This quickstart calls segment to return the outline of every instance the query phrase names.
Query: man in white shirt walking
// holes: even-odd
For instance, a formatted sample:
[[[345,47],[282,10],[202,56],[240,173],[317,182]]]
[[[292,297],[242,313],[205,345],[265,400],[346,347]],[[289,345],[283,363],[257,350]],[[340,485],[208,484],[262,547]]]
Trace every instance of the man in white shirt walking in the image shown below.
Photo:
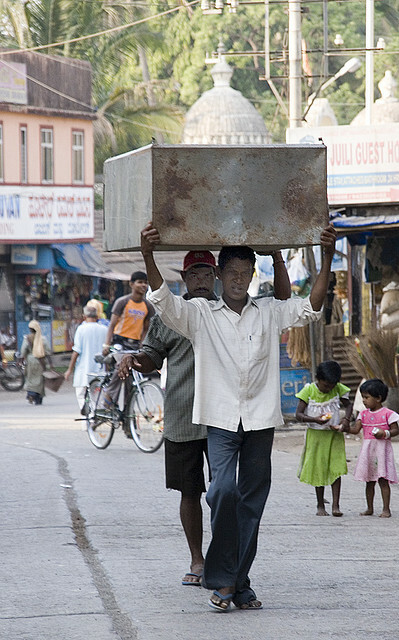
[[[74,336],[74,344],[72,348],[72,354],[69,366],[64,375],[66,381],[74,371],[73,385],[75,389],[77,399],[81,413],[84,407],[86,386],[88,381],[87,374],[100,371],[101,365],[95,362],[94,358],[96,354],[101,354],[107,334],[108,328],[102,324],[98,324],[98,310],[93,306],[86,305],[82,311],[86,321],[79,325]]]
[[[279,373],[279,337],[282,330],[291,326],[302,326],[319,318],[329,281],[330,267],[334,253],[336,234],[331,225],[320,234],[325,259],[309,298],[280,301],[273,298],[252,299],[246,294],[254,272],[255,254],[249,247],[224,247],[220,252],[217,274],[223,285],[223,296],[216,302],[198,298],[186,301],[170,293],[154,261],[153,252],[161,238],[150,222],[142,232],[142,251],[152,292],[150,299],[166,325],[192,341],[195,359],[195,391],[192,423],[208,425],[208,445],[212,482],[206,498],[211,509],[212,539],[205,559],[203,585],[214,591],[208,605],[219,611],[228,611],[232,601],[239,609],[260,609],[262,605],[251,587],[248,574],[256,553],[259,524],[270,488],[271,468],[270,460],[274,428],[283,422],[280,404]]]

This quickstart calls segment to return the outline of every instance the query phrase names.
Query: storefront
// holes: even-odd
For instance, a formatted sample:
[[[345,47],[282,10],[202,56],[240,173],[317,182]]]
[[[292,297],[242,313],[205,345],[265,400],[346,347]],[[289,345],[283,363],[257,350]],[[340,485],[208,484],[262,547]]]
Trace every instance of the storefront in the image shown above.
[[[334,219],[334,224],[339,234],[345,233],[348,240],[350,275],[348,282],[350,305],[349,313],[351,334],[365,333],[373,329],[399,329],[399,321],[387,317],[386,311],[381,305],[385,290],[399,290],[399,214],[390,214],[388,208],[381,209],[380,215],[375,215],[375,208],[361,211],[370,215],[356,215],[357,210],[353,209],[354,215],[348,216],[339,216]],[[392,206],[391,211],[397,207]]]
[[[380,306],[384,288],[391,282],[399,282],[399,203],[399,122],[386,121],[382,123],[364,126],[337,126],[295,129],[287,130],[288,143],[315,143],[322,140],[327,147],[327,188],[329,204],[332,210],[333,223],[340,236],[348,238],[348,275],[346,283],[341,282],[341,292],[346,286],[348,306],[345,322],[345,333],[350,335],[365,333],[371,328],[380,328]],[[380,100],[373,105],[377,111],[386,110],[386,116],[398,111],[398,101],[389,95],[386,101]],[[383,261],[389,258],[389,264]]]
[[[16,342],[14,304],[13,285],[12,287],[13,279],[11,266],[7,264],[0,264],[0,342],[4,348],[4,349],[9,350],[15,349]]]
[[[29,321],[33,318],[40,322],[43,333],[51,345],[54,353],[71,351],[75,330],[82,320],[83,307],[90,298],[95,297],[103,300],[110,309],[114,300],[127,292],[126,287],[127,276],[113,273],[103,261],[99,253],[92,246],[84,244],[74,245],[70,244],[60,245],[55,244],[30,246],[14,245],[12,249],[12,261],[15,266],[14,272],[15,282],[15,318],[17,347],[20,348],[24,336],[28,331]]]

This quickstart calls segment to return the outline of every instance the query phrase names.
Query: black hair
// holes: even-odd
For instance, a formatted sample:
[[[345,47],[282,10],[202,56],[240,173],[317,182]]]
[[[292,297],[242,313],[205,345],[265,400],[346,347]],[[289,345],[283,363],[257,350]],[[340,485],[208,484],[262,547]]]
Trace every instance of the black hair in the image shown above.
[[[369,379],[363,383],[360,387],[360,394],[368,394],[374,398],[380,397],[382,402],[386,400],[388,393],[388,386],[380,379]]]
[[[316,370],[316,378],[318,379],[335,385],[340,381],[342,373],[339,363],[333,360],[329,360],[323,362],[319,364]]]
[[[218,258],[218,264],[221,270],[223,270],[228,262],[233,259],[237,258],[241,260],[249,260],[254,268],[256,259],[255,252],[250,247],[244,246],[226,246],[221,248]]]
[[[143,280],[147,281],[148,280],[147,275],[145,272],[139,271],[137,271],[131,274],[130,282],[134,282],[136,280]]]

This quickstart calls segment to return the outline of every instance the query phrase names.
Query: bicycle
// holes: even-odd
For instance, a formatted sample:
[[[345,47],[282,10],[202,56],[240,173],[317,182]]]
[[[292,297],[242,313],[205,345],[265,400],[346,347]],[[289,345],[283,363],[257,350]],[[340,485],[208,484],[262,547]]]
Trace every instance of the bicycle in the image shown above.
[[[112,370],[102,374],[93,374],[87,386],[85,401],[85,408],[88,436],[93,445],[99,449],[106,449],[112,441],[115,430],[121,426],[127,435],[131,437],[138,448],[145,453],[152,453],[158,450],[163,442],[164,394],[160,387],[134,370],[125,382],[125,388],[124,405],[122,411],[116,403],[112,403],[110,407],[105,407],[105,391],[112,375]],[[107,364],[114,360],[112,354],[105,356],[96,356],[96,361]],[[130,354],[135,352],[115,349],[115,344],[112,350],[121,353]]]
[[[18,362],[8,362],[6,366],[4,366],[0,358],[0,383],[5,390],[15,392],[21,390],[23,387],[25,382],[25,378],[22,367]]]

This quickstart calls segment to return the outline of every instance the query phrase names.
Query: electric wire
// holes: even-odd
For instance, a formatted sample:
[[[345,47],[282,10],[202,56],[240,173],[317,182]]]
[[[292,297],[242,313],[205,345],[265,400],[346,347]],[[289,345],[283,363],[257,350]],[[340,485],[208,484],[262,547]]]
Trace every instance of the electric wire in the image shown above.
[[[199,3],[200,0],[192,0],[186,4],[177,6],[154,15],[148,16],[139,20],[107,29],[102,31],[62,41],[37,46],[4,51],[0,51],[0,57],[18,53],[36,51],[57,47],[82,41],[105,35],[126,29],[135,26],[139,25],[169,14]]]

